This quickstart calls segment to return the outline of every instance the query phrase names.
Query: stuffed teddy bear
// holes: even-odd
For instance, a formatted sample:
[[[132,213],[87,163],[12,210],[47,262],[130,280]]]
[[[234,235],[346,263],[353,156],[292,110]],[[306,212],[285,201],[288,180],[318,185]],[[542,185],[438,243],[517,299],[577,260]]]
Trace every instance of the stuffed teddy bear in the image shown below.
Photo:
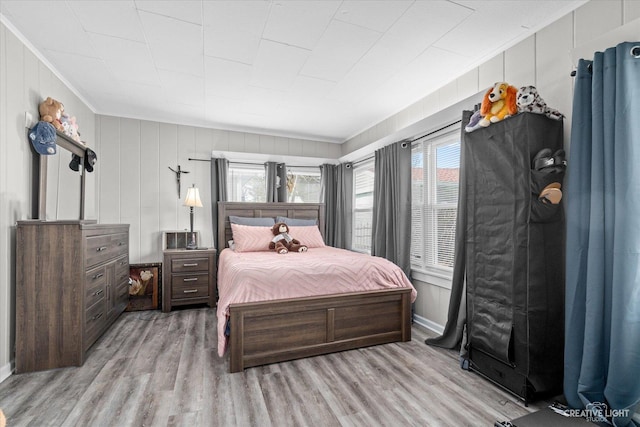
[[[275,250],[278,254],[285,254],[289,252],[306,252],[308,249],[306,245],[302,245],[297,239],[292,238],[289,234],[289,227],[283,222],[278,222],[272,228],[272,232],[275,236],[269,244],[269,249]]]
[[[486,127],[493,123],[500,121],[518,112],[516,101],[516,97],[518,89],[505,82],[498,82],[486,92],[483,98],[480,111],[483,117],[479,122],[480,126]]]
[[[52,97],[47,97],[44,101],[39,104],[39,108],[40,120],[47,122],[52,124],[56,130],[63,131],[63,128],[61,120],[62,114],[64,112],[64,108],[63,104],[56,100],[51,98]]]
[[[539,94],[535,86],[524,86],[518,90],[516,102],[518,107],[518,112],[530,112],[539,114],[543,114],[552,119],[559,120],[565,116],[557,110],[548,107],[546,103]]]

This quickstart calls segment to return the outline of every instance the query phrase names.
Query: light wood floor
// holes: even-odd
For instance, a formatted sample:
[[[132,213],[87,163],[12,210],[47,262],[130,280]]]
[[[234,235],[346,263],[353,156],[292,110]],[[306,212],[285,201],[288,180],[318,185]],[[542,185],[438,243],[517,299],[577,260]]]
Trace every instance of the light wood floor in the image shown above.
[[[237,374],[228,373],[228,357],[219,358],[216,351],[215,310],[206,308],[177,310],[167,314],[156,311],[124,313],[90,351],[84,366],[26,374],[13,375],[0,384],[0,407],[8,417],[8,426],[313,426],[492,426],[495,421],[509,420],[527,414],[547,404],[542,402],[524,407],[523,403],[473,373],[459,369],[456,352],[426,346],[423,340],[433,334],[418,326],[414,326],[412,342],[384,345],[249,369]]]

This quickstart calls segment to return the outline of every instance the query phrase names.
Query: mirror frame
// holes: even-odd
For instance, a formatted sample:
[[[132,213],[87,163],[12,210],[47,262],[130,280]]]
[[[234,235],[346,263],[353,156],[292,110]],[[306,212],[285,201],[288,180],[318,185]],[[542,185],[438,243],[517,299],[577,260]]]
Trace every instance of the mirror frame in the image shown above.
[[[37,199],[34,203],[34,207],[32,215],[34,219],[46,220],[47,178],[47,173],[48,155],[39,155],[34,149],[32,151],[36,157],[34,167],[34,172],[38,176],[33,180],[34,190],[34,195]],[[79,220],[85,220],[85,197],[86,175],[84,165],[84,161],[87,147],[83,144],[74,140],[56,130],[56,144],[58,148],[62,148],[80,157],[80,164],[81,168],[80,175],[80,205]],[[29,140],[28,136],[29,130],[27,128],[27,140]]]

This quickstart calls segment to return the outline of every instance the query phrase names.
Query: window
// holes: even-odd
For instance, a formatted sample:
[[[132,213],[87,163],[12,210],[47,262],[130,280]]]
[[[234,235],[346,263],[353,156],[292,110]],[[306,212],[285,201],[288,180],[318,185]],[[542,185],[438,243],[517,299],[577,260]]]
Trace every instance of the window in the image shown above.
[[[354,181],[353,225],[352,248],[353,250],[361,252],[371,253],[372,236],[373,202],[374,180],[374,161],[371,160],[355,166],[353,171]]]
[[[458,130],[440,136],[421,139],[412,145],[412,224],[411,263],[412,269],[441,278],[450,278],[453,270],[453,260],[454,256],[460,159],[460,140]]]
[[[309,167],[310,168],[298,167],[289,167],[287,171],[287,201],[299,203],[318,203],[320,199],[321,185],[321,176],[319,168]]]
[[[264,165],[254,165],[248,164],[230,163],[228,171],[228,192],[230,201],[239,202],[266,202],[266,177]]]

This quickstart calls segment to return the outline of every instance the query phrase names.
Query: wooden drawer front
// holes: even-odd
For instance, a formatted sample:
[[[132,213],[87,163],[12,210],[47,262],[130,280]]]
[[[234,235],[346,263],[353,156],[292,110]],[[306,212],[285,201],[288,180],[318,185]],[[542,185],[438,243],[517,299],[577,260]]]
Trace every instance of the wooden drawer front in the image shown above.
[[[96,302],[105,298],[106,290],[105,292],[106,282],[106,274],[105,267],[103,266],[87,272],[85,278],[85,309],[93,306]]]
[[[117,234],[110,234],[86,237],[86,265],[89,267],[101,263],[118,256],[128,254],[128,234],[124,233]]]
[[[89,337],[101,330],[103,325],[104,325],[106,312],[106,307],[103,301],[100,301],[95,304],[86,310],[85,319],[85,326],[86,336]]]
[[[173,276],[171,280],[172,288],[172,298],[180,299],[181,298],[186,298],[207,297],[209,294],[209,278],[208,273],[199,273],[201,274],[177,275]]]
[[[204,257],[194,258],[183,258],[173,259],[171,264],[172,272],[175,273],[205,271],[205,272],[209,270],[208,258]]]
[[[129,275],[129,268],[128,255],[115,260],[115,265],[116,283],[119,284],[122,282],[128,283]]]

